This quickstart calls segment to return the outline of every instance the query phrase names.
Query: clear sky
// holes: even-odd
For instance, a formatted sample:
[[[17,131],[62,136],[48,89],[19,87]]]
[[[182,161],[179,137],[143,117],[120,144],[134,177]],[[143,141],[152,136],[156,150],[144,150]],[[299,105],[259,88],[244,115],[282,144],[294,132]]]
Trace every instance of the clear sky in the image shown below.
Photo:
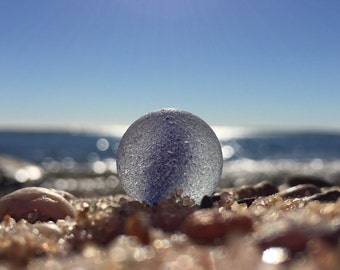
[[[129,124],[143,114],[164,107],[173,107],[187,110],[199,116],[211,124],[231,125],[317,127],[340,128],[340,2],[336,0],[180,0],[38,0],[32,1],[2,0],[0,4],[0,125],[68,125]]]

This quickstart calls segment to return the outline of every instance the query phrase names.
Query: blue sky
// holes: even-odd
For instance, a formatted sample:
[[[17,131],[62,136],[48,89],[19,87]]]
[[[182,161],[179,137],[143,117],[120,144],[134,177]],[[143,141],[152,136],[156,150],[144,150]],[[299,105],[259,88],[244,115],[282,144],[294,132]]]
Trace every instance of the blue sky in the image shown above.
[[[143,114],[164,107],[172,107],[188,110],[206,120],[210,124],[252,126],[340,128],[340,1],[290,0],[275,1],[271,0],[110,0],[42,0],[30,1],[2,0],[0,4],[0,126],[41,125],[45,126],[115,124],[129,124]]]

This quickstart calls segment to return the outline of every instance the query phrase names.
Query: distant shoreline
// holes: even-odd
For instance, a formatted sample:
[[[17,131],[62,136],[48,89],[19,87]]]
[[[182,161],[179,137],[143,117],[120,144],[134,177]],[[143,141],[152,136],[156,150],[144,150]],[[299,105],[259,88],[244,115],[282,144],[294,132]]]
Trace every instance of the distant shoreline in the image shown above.
[[[333,134],[340,135],[340,128],[314,127],[285,127],[251,126],[244,126],[210,125],[219,139],[224,140],[231,138],[237,138],[251,136],[255,136],[258,134],[262,135],[267,134],[285,134],[310,133]],[[121,137],[130,126],[127,124],[99,125],[98,126],[92,125],[85,126],[85,125],[15,125],[0,125],[0,132],[40,132],[47,133],[51,132],[60,133],[85,133]]]

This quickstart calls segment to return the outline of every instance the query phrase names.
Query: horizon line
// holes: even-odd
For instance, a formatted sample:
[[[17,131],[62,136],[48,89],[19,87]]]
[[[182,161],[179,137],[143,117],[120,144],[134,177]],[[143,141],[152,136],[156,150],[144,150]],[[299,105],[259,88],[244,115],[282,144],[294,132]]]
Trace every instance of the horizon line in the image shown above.
[[[96,133],[111,136],[117,136],[121,138],[130,125],[128,124],[101,124],[97,125],[91,124],[85,125],[65,124],[67,125],[57,124],[30,124],[20,125],[0,124],[0,132],[6,131],[21,132],[61,132],[84,133]],[[218,138],[230,138],[267,133],[288,132],[297,132],[301,133],[306,132],[319,132],[340,133],[340,127],[331,127],[295,126],[286,126],[242,125],[210,125]]]

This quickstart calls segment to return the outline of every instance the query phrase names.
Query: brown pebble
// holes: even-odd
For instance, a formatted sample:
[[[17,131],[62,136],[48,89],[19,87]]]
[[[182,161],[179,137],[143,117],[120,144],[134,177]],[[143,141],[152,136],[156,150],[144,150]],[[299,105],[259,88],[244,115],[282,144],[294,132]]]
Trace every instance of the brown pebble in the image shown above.
[[[324,241],[328,243],[328,244],[335,245],[333,246],[337,245],[340,237],[340,227],[339,225],[335,225],[335,226],[328,229],[329,230],[324,230],[324,232],[322,233],[320,233],[319,238]]]
[[[64,219],[66,216],[75,217],[75,209],[63,196],[53,190],[39,187],[27,187],[15,191],[5,196],[0,199],[0,220],[2,220],[5,215],[9,215],[17,221],[21,219],[25,219],[31,223],[35,223],[37,221],[53,221],[55,222],[59,219]]]
[[[204,196],[203,197],[200,204],[200,208],[202,209],[211,208],[213,207],[213,202],[214,204],[212,197],[206,195]]]
[[[221,200],[222,196],[221,198],[221,194],[217,193],[216,193],[211,196],[213,202],[217,202]]]
[[[134,236],[138,238],[141,243],[145,245],[149,244],[150,240],[149,232],[148,228],[150,227],[150,222],[147,216],[141,212],[140,213],[136,213],[128,217],[125,223],[124,228],[124,233],[127,235]]]
[[[51,239],[57,239],[61,236],[63,232],[61,228],[55,223],[51,222],[46,222],[40,223],[42,222],[38,222],[32,225],[35,229],[38,229],[39,233]]]
[[[255,191],[254,187],[250,186],[243,186],[239,188],[234,192],[235,199],[239,200],[241,199],[254,197],[255,195]]]
[[[299,175],[291,177],[287,180],[287,184],[292,187],[293,186],[295,186],[303,184],[312,184],[318,187],[329,187],[333,186],[332,184],[328,182],[324,179],[319,177],[313,176]]]
[[[200,208],[203,209],[208,208],[212,208],[215,202],[218,202],[222,200],[221,194],[217,193],[214,194],[210,196],[205,195],[202,199],[200,204]]]
[[[339,225],[334,226],[330,225],[321,224],[315,225],[306,224],[298,227],[287,227],[280,231],[280,226],[274,223],[270,225],[279,229],[271,232],[258,241],[259,246],[264,249],[271,247],[284,247],[289,249],[294,252],[302,251],[305,247],[308,242],[313,239],[319,239],[329,244],[333,245],[337,245],[340,235],[340,229]]]
[[[77,225],[73,229],[71,234],[74,236],[69,239],[69,243],[75,248],[78,249],[83,247],[89,241],[93,242],[100,245],[106,245],[109,243],[117,236],[124,233],[123,231],[123,227],[125,219],[120,217],[118,211],[114,210],[109,216],[104,216],[98,220],[93,220],[94,217],[81,217],[81,220],[77,220]]]
[[[259,246],[264,250],[270,247],[285,247],[289,249],[294,252],[300,251],[304,249],[309,239],[308,235],[303,231],[292,228],[287,228],[287,230],[283,231],[277,232],[271,235],[269,235],[258,241]]]
[[[243,204],[244,203],[249,207],[256,199],[256,197],[251,197],[253,198],[247,198],[235,201],[239,204]]]
[[[63,190],[51,189],[50,190],[59,194],[63,197],[68,201],[71,201],[77,199],[77,197],[72,194],[68,192]]]
[[[247,198],[259,197],[264,196],[268,196],[274,194],[278,192],[278,188],[274,185],[267,181],[263,181],[253,186],[249,186],[245,185],[237,189],[235,189],[234,194],[234,199],[239,200]]]
[[[199,205],[184,204],[183,201],[180,203],[176,202],[176,200],[172,199],[162,199],[155,205],[151,209],[151,215],[152,227],[159,228],[166,232],[173,232],[178,231],[186,217],[193,212],[199,209]]]
[[[323,202],[333,202],[337,201],[340,196],[340,192],[337,190],[333,190],[331,191],[327,191],[329,192],[315,194],[307,198],[309,199],[306,200],[310,201],[314,201],[315,200]]]
[[[278,192],[278,188],[274,185],[271,183],[267,181],[262,181],[254,186],[255,193],[255,197],[266,196],[268,196],[274,194]]]
[[[181,231],[186,234],[193,239],[197,241],[201,241],[208,242],[213,240],[216,238],[222,237],[233,232],[240,232],[245,233],[249,232],[253,230],[253,224],[252,220],[249,216],[240,214],[230,211],[220,211],[216,208],[211,209],[204,209],[196,211],[187,216],[183,223],[181,227]]]
[[[279,196],[285,199],[290,198],[300,198],[313,195],[314,194],[319,193],[321,192],[320,188],[314,185],[310,184],[305,184],[303,185],[299,185],[283,190],[278,193]]]

